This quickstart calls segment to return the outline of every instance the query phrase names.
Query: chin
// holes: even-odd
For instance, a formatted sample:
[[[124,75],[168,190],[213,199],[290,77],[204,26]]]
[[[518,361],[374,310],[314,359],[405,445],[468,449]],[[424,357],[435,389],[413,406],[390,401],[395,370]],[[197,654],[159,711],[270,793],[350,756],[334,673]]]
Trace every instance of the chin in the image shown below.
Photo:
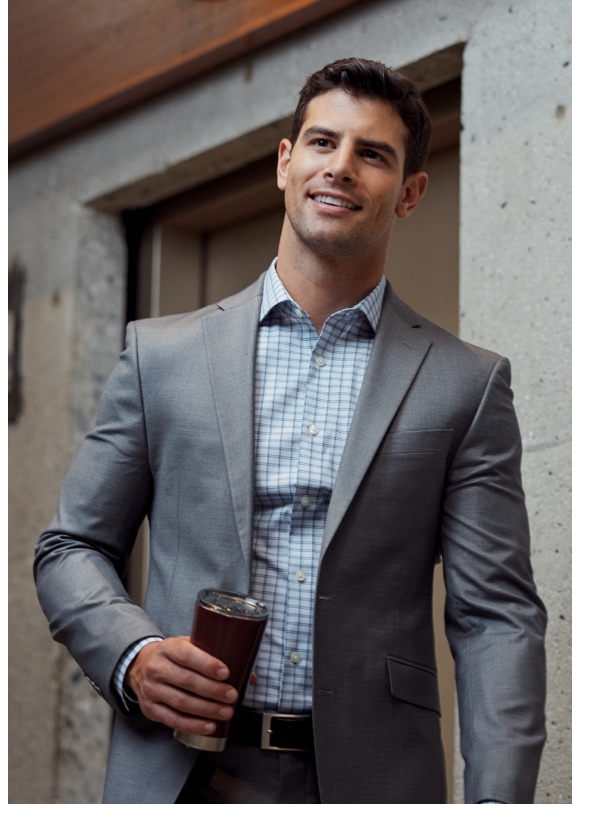
[[[353,256],[365,251],[365,241],[355,235],[338,235],[311,233],[304,233],[297,235],[302,244],[316,254],[333,257],[340,257]]]

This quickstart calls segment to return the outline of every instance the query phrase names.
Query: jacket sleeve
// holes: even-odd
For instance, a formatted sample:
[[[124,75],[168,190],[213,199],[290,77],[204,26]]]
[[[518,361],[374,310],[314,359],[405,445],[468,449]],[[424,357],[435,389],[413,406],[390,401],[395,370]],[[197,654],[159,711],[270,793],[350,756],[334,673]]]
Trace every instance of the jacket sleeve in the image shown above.
[[[465,803],[493,800],[508,803],[532,803],[544,739],[545,665],[544,642],[546,611],[536,591],[531,568],[528,524],[520,474],[521,442],[510,389],[510,367],[507,359],[498,360],[473,420],[456,453],[448,475],[442,530],[442,553],[447,593],[446,630],[455,661],[462,753],[465,760]]]
[[[112,688],[112,677],[118,661],[130,645],[147,636],[163,635],[146,613],[131,600],[124,587],[123,581],[135,536],[152,500],[153,480],[148,459],[144,418],[144,405],[138,370],[135,324],[128,327],[126,348],[110,378],[100,403],[96,425],[86,438],[65,479],[52,523],[41,535],[36,547],[34,573],[39,600],[48,620],[53,638],[65,645],[96,690],[115,708],[123,709]]]

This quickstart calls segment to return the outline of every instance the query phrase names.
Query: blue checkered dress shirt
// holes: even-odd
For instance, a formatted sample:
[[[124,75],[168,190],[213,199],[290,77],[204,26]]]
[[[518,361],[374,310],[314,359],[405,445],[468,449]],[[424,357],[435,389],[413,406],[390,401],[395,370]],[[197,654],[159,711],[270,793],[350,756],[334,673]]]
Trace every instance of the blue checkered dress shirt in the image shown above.
[[[256,664],[257,684],[249,687],[244,704],[254,710],[299,713],[312,709],[312,663],[313,610],[321,545],[332,490],[371,351],[383,301],[385,278],[357,306],[336,312],[328,318],[319,336],[309,317],[290,297],[277,275],[275,261],[266,275],[260,316],[255,373],[255,463],[254,546],[251,594],[269,605],[270,617]]]
[[[300,714],[312,708],[312,637],[314,601],[321,543],[332,490],[370,354],[380,316],[386,283],[385,278],[356,306],[331,315],[318,335],[308,315],[292,300],[277,275],[275,260],[266,274],[260,315],[255,372],[255,458],[254,549],[251,594],[269,605],[270,617],[255,668],[259,682],[249,687],[244,704],[253,710]],[[128,708],[128,697],[124,690],[124,679],[127,668],[144,645],[159,638],[151,638],[135,643],[122,658],[115,673],[115,688]]]

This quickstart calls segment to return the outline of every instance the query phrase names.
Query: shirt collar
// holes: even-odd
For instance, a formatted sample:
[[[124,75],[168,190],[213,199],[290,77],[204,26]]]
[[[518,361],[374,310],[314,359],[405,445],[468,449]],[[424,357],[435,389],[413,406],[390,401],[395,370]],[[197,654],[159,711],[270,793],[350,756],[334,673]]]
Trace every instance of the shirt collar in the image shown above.
[[[260,323],[263,323],[271,311],[280,304],[290,304],[295,309],[300,309],[299,305],[293,300],[285,288],[278,275],[276,269],[277,257],[271,264],[265,276],[260,314]],[[379,282],[370,293],[352,308],[362,312],[369,323],[374,332],[376,332],[381,313],[385,289],[387,281],[384,275]]]

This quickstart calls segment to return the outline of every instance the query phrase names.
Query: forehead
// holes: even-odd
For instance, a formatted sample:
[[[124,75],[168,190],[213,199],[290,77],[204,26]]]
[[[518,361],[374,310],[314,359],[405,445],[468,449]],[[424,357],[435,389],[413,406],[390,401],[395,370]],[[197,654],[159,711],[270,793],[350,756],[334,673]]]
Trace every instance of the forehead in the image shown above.
[[[335,130],[337,132],[376,141],[386,141],[404,151],[407,129],[401,117],[390,103],[384,100],[353,96],[341,90],[333,90],[316,96],[308,103],[305,118],[299,135],[316,126]]]

